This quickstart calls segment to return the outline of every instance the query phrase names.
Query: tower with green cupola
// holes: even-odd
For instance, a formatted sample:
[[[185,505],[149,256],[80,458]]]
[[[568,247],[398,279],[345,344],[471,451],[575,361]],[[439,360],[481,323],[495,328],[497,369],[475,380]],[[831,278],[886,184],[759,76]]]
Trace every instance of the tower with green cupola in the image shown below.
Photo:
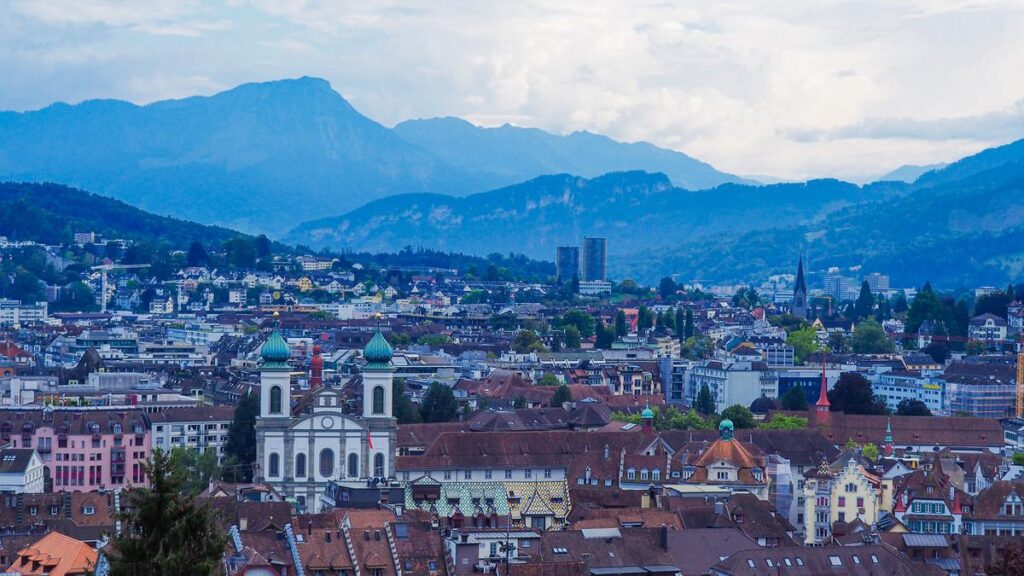
[[[263,362],[260,368],[260,387],[261,403],[260,416],[265,419],[284,418],[290,417],[290,376],[291,368],[287,363],[290,357],[290,349],[276,326],[274,330],[261,349],[261,355]]]

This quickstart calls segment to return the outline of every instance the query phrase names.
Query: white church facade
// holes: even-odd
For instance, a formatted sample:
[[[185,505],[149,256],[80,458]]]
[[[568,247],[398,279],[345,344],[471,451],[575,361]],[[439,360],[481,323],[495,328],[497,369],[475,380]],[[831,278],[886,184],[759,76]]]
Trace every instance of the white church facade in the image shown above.
[[[363,407],[359,415],[344,413],[340,390],[323,387],[311,388],[309,397],[295,409],[291,408],[289,348],[276,329],[261,349],[263,363],[260,370],[260,414],[256,422],[257,462],[255,481],[269,484],[302,510],[314,512],[320,509],[325,488],[332,482],[365,485],[373,480],[394,478],[394,454],[396,422],[392,415],[392,349],[379,330],[364,349],[363,355],[367,362],[362,374]]]

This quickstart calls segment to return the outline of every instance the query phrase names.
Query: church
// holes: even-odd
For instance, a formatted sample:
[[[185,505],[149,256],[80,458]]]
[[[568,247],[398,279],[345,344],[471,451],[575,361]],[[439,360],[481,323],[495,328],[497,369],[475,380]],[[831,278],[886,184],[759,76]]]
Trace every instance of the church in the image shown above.
[[[362,372],[362,411],[358,415],[345,412],[341,390],[320,385],[321,377],[313,373],[310,389],[293,407],[291,400],[291,367],[287,364],[291,350],[276,328],[261,349],[262,363],[260,370],[260,412],[256,422],[257,462],[254,481],[269,484],[301,510],[313,512],[320,510],[324,491],[331,482],[353,486],[366,486],[375,479],[393,479],[396,421],[392,416],[392,349],[379,329],[363,350],[363,356],[367,363]],[[318,355],[315,349],[313,367],[316,372]]]

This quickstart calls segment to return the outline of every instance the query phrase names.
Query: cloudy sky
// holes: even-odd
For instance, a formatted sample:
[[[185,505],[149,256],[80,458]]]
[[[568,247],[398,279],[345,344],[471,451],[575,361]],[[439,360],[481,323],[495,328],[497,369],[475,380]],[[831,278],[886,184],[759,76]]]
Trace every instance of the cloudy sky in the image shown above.
[[[903,164],[948,161],[988,146],[1024,137],[1024,0],[835,1],[827,0],[551,0],[308,1],[236,0],[212,3],[187,0],[1,0],[0,5],[0,109],[29,110],[55,102],[110,97],[139,102],[211,93],[245,82],[309,75],[325,78],[363,113],[389,126],[407,118],[456,115],[486,126],[508,123],[562,132],[586,129],[627,141],[644,140],[685,152],[733,173],[798,178],[820,176],[861,177],[879,174]]]

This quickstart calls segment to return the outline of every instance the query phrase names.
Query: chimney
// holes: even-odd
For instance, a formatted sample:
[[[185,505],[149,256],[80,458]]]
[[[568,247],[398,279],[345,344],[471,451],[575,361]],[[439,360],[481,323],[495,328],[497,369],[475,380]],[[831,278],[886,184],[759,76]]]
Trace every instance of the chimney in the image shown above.
[[[668,551],[668,535],[669,527],[664,525],[660,527],[659,539],[662,550]]]

